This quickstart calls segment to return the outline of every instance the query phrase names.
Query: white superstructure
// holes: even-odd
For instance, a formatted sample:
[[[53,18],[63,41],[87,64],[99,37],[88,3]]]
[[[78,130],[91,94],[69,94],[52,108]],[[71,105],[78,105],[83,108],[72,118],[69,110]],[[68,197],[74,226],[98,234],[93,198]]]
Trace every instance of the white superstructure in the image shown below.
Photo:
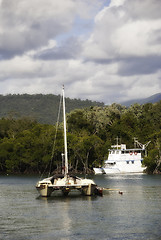
[[[109,154],[108,158],[105,162],[103,167],[101,168],[94,168],[95,175],[96,174],[104,174],[125,173],[142,173],[145,169],[146,168],[142,166],[142,160],[143,162],[142,154],[145,149],[142,148],[126,149],[126,145],[125,144],[117,145],[111,146],[113,148],[109,149]]]

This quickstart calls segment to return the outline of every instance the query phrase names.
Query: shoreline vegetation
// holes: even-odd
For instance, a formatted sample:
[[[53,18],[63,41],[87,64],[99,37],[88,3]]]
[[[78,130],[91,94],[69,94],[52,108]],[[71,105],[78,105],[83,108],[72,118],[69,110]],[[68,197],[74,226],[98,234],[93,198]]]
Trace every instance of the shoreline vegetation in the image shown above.
[[[152,174],[160,174],[161,170],[161,101],[154,104],[150,103],[141,105],[137,104],[126,107],[115,103],[109,106],[93,106],[80,109],[76,109],[67,114],[67,133],[68,145],[69,167],[71,173],[89,174],[93,174],[93,166],[97,167],[102,165],[104,161],[108,156],[108,150],[110,146],[116,143],[116,137],[120,138],[120,143],[126,143],[128,148],[134,148],[134,137],[140,142],[144,144],[149,141],[151,141],[148,147],[148,156],[144,158],[144,164],[147,168],[147,173]],[[64,151],[63,140],[63,134],[62,123],[60,123],[57,132],[56,142],[55,140],[56,130],[56,125],[41,123],[29,117],[17,117],[9,115],[0,119],[0,174],[30,174],[57,173],[61,172],[62,164],[62,159],[61,155]]]

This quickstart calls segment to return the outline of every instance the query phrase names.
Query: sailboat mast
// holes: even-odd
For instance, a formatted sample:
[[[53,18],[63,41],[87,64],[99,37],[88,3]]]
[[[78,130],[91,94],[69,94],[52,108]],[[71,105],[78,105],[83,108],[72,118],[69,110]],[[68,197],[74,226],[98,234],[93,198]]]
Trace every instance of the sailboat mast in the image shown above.
[[[65,157],[65,176],[67,176],[68,172],[68,163],[67,148],[67,141],[66,126],[66,120],[65,105],[65,98],[64,89],[64,85],[63,87],[63,91],[62,89],[63,97],[63,115],[64,129],[64,143]]]

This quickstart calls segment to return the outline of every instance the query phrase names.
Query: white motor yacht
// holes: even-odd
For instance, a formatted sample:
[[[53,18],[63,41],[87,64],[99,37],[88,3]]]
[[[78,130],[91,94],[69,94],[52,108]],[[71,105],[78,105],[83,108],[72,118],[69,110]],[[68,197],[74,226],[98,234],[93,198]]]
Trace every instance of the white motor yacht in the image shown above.
[[[146,168],[142,165],[143,159],[142,154],[145,153],[145,149],[150,142],[144,145],[136,141],[140,146],[141,148],[126,149],[126,144],[116,145],[110,146],[112,147],[109,151],[108,159],[105,161],[103,167],[97,168],[93,168],[95,174],[106,174],[125,173],[143,173]]]

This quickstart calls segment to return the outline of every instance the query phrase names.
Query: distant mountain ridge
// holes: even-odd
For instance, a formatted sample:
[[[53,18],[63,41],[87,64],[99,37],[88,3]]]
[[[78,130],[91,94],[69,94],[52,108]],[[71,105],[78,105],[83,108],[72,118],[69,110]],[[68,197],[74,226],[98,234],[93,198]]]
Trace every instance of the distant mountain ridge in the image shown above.
[[[29,117],[36,120],[41,123],[54,124],[56,123],[57,119],[59,105],[60,99],[60,95],[46,94],[48,95],[38,94],[33,95],[25,94],[11,94],[4,96],[5,95],[0,95],[0,118],[5,117]],[[79,109],[86,108],[94,106],[99,106],[103,107],[106,105],[102,102],[99,102],[87,100],[74,99],[66,98],[66,112],[68,113],[73,110],[75,109]],[[136,99],[127,101],[120,103],[120,104],[128,107],[136,103],[141,104],[151,103],[155,103],[161,101],[161,93],[158,93],[147,98],[141,99]]]
[[[140,105],[148,103],[155,103],[161,101],[161,93],[156,93],[158,94],[155,94],[147,98],[139,99],[135,99],[123,102],[121,102],[121,105],[127,106],[127,107],[136,103],[140,104]]]
[[[10,94],[8,95],[0,95],[0,118],[5,117],[29,117],[36,120],[41,123],[53,124],[57,122],[58,111],[60,99],[60,95],[46,94],[48,95],[38,94],[33,95],[25,94]],[[68,114],[71,110],[84,108],[94,106],[104,106],[104,103],[102,103],[94,101],[86,100],[74,99],[66,98],[66,111]]]

